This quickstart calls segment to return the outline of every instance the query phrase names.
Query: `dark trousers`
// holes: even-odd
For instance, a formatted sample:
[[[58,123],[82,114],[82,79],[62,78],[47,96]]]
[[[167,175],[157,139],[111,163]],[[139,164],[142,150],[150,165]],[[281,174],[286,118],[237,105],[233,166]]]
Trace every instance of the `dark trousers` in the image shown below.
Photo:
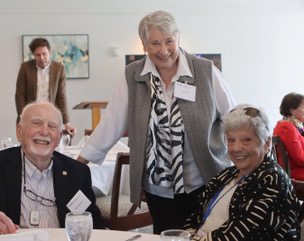
[[[183,229],[184,223],[185,225],[185,220],[189,217],[191,213],[198,209],[199,205],[198,200],[198,195],[201,194],[204,187],[201,187],[192,192],[188,194],[178,194],[174,195],[174,199],[165,198],[145,192],[146,197],[148,206],[153,220],[153,234],[159,234],[163,231],[169,229]]]

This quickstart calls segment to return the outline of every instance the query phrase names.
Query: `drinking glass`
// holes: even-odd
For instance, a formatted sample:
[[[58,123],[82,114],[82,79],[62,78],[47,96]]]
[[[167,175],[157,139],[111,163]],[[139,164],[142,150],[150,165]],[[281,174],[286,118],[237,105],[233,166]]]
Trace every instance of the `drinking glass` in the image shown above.
[[[90,237],[92,231],[93,225],[92,216],[90,212],[76,213],[70,212],[66,214],[65,227],[67,236],[69,241],[88,241]]]
[[[62,137],[63,145],[64,147],[69,146],[70,142],[70,135],[68,134],[63,134]]]
[[[171,230],[166,230],[162,232],[161,231],[160,237],[161,235],[161,241],[190,241],[190,233],[184,230],[178,229],[169,229]]]
[[[1,145],[3,149],[5,149],[12,146],[12,138],[10,137],[2,137],[1,141]]]

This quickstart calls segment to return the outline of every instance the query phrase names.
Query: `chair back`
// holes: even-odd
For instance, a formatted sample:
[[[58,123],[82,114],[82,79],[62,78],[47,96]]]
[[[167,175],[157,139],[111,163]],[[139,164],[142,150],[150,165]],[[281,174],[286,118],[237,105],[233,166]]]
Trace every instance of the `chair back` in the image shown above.
[[[129,153],[118,153],[116,163],[113,182],[112,195],[97,198],[96,203],[100,210],[103,219],[104,225],[110,229],[116,230],[120,230],[125,231],[150,225],[152,224],[152,218],[149,211],[146,203],[142,201],[142,203],[140,208],[130,202],[130,196],[122,195],[120,192],[121,177],[122,169],[124,165],[129,165],[130,159]],[[143,189],[141,195],[142,200],[145,201]]]
[[[274,159],[275,160],[279,163],[280,163],[284,170],[285,170],[289,177],[291,177],[290,165],[289,164],[288,158],[288,154],[285,148],[284,144],[281,139],[280,136],[276,135],[275,134],[272,138],[272,150],[271,152]],[[280,161],[281,159],[281,163]]]
[[[294,180],[296,179],[291,179],[291,181],[295,190],[296,196],[298,197],[299,201],[302,201],[301,204],[300,212],[298,217],[296,221],[297,239],[297,240],[301,240],[301,223],[303,222],[304,218],[304,181]]]

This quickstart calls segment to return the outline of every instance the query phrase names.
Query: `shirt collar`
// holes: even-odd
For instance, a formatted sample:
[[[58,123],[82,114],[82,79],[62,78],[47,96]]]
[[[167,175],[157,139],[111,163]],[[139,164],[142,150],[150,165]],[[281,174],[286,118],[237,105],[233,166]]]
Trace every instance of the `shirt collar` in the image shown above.
[[[50,61],[50,63],[44,68],[40,68],[37,64],[36,62],[36,65],[37,69],[41,71],[49,70],[50,66],[52,61]]]
[[[33,165],[25,156],[25,159],[26,171],[29,177],[31,177],[35,175],[35,174],[42,175],[46,176],[47,177],[51,174],[53,163],[53,159],[51,159],[51,162],[48,168],[44,170],[43,170],[42,174],[35,165]]]

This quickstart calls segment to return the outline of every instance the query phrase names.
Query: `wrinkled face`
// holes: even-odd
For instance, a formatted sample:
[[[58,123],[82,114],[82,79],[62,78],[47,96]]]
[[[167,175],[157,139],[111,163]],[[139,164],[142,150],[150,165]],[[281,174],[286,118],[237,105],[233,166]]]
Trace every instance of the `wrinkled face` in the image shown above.
[[[22,122],[17,125],[17,137],[19,142],[21,143],[22,149],[27,157],[31,160],[44,160],[49,161],[52,154],[55,149],[58,145],[60,141],[61,135],[60,116],[55,108],[51,104],[45,103],[40,103],[31,107],[25,112],[23,117]]]
[[[149,31],[149,39],[147,43],[143,43],[144,49],[148,54],[151,60],[155,65],[158,70],[159,71],[176,67],[177,65],[177,61],[179,54],[179,39],[173,34],[167,34],[163,32],[157,28],[151,28]]]
[[[33,53],[36,62],[39,67],[43,69],[44,68],[49,64],[51,60],[50,59],[51,51],[49,51],[47,47],[37,47],[34,52],[34,55]]]
[[[294,117],[302,122],[304,122],[304,99],[299,106],[299,107],[295,109],[291,109],[290,112]]]
[[[244,175],[249,174],[259,166],[262,162],[270,144],[270,139],[263,145],[260,140],[255,134],[251,127],[243,128],[236,130],[230,130],[226,132],[228,151],[231,160],[240,171]]]

